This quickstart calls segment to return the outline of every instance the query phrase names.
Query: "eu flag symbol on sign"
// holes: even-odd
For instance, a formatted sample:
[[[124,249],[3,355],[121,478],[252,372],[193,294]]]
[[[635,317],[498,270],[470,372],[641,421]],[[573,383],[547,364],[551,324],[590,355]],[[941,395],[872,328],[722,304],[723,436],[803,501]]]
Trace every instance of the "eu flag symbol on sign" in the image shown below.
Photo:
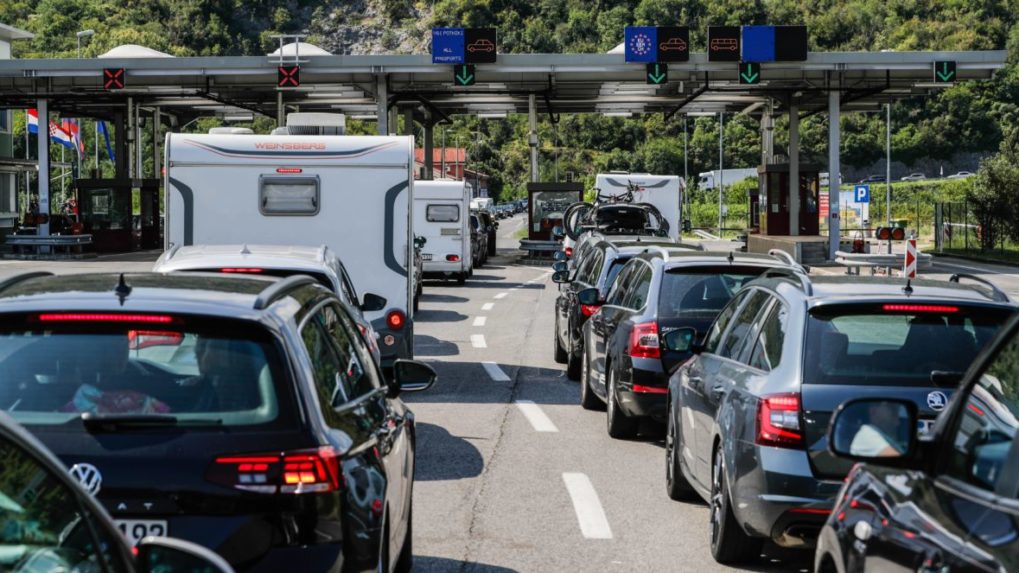
[[[432,28],[432,64],[461,64],[465,63],[465,30],[462,28]]]
[[[870,190],[869,185],[856,185],[854,188],[854,198],[856,203],[870,203]]]
[[[629,26],[625,28],[625,62],[649,63],[653,63],[657,61],[657,31],[656,27],[650,26],[639,26],[633,27]]]

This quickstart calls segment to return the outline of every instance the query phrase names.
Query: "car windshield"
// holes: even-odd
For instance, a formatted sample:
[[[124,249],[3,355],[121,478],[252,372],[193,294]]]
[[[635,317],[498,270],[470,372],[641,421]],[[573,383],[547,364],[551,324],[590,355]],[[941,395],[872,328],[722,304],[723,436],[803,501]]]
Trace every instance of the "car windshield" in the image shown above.
[[[743,285],[757,277],[767,268],[763,267],[736,267],[727,266],[715,268],[674,269],[665,273],[662,280],[659,299],[659,318],[702,318],[713,319]]]
[[[808,320],[804,369],[805,383],[839,385],[932,386],[932,371],[960,373],[965,371],[976,355],[1008,317],[1008,313],[1002,310],[937,304],[844,305],[818,308],[812,311]]]
[[[60,425],[87,414],[96,417],[156,417],[168,424],[246,426],[286,422],[290,408],[280,403],[281,373],[277,350],[267,333],[260,337],[257,329],[226,321],[203,325],[166,316],[136,315],[41,314],[24,318],[22,327],[0,334],[0,408],[25,425]],[[138,322],[123,323],[123,315]]]

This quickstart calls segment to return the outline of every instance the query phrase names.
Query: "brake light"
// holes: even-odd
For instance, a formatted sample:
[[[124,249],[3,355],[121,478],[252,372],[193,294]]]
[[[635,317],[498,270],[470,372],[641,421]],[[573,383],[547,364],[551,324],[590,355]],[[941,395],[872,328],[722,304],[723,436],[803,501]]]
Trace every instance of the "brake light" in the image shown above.
[[[124,322],[139,323],[168,324],[177,321],[174,317],[166,315],[124,314],[102,313],[43,313],[36,316],[38,321],[43,322]]]
[[[338,454],[334,448],[328,446],[310,450],[302,450],[277,454],[261,454],[217,457],[206,477],[209,481],[244,491],[267,494],[296,494],[329,492],[339,490],[341,485],[341,476]]]
[[[941,305],[907,304],[886,304],[882,307],[885,312],[931,313],[954,313],[959,312],[959,308],[955,306]]]
[[[264,269],[258,268],[221,268],[219,272],[224,273],[252,274],[262,273]]]
[[[581,304],[580,307],[581,312],[585,317],[589,317],[598,312],[600,308],[600,305],[593,305]]]
[[[406,320],[405,314],[399,310],[391,310],[386,317],[386,324],[393,330],[400,330],[404,327]]]
[[[184,334],[180,332],[166,331],[157,331],[133,330],[128,332],[129,349],[134,350],[138,350],[151,347],[162,346],[178,346],[184,341]]]
[[[635,393],[654,394],[668,394],[668,387],[662,387],[650,386],[634,384],[632,387],[632,391]]]
[[[574,250],[572,247],[566,247],[562,250],[564,250],[564,252],[568,258],[572,258]]]
[[[280,174],[298,174],[303,173],[303,168],[285,168],[281,167],[276,169],[276,172]]]
[[[649,322],[635,325],[630,333],[628,354],[633,358],[660,358],[660,352],[657,323],[653,322]]]
[[[459,255],[451,254],[446,256],[446,260],[449,262],[458,262],[461,260],[460,259]]]
[[[758,403],[757,432],[756,443],[760,445],[791,448],[798,448],[803,446],[803,435],[800,423],[800,395],[796,393],[789,393],[762,397]]]

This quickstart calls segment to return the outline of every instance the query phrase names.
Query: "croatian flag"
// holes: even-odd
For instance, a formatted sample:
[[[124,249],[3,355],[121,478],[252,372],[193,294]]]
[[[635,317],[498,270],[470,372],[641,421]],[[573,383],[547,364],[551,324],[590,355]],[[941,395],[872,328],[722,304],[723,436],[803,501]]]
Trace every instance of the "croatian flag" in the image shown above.
[[[75,149],[74,139],[71,134],[63,128],[52,121],[49,121],[49,133],[51,141],[58,143],[73,150]],[[38,114],[36,109],[28,109],[28,120],[27,124],[29,133],[33,133],[38,134]]]
[[[77,119],[63,119],[61,127],[63,131],[70,136],[70,141],[72,149],[76,149],[79,155],[79,159],[83,159],[85,155],[85,151],[84,144],[81,138],[80,128]]]

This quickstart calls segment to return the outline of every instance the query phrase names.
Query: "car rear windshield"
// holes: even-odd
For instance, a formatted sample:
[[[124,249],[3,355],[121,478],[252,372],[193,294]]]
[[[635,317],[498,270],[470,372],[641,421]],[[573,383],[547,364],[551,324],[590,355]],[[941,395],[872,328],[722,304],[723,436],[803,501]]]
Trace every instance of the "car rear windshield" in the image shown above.
[[[659,318],[714,318],[742,286],[757,277],[767,269],[763,267],[737,267],[726,265],[717,267],[704,267],[671,269],[663,275],[659,298]]]
[[[810,314],[807,327],[804,378],[804,383],[840,385],[932,386],[932,371],[963,373],[979,351],[992,337],[1008,316],[1007,311],[991,308],[958,306],[949,304],[897,303],[827,306],[814,309]]]
[[[308,275],[332,292],[335,288],[328,276],[324,273],[297,269],[272,268],[256,267],[226,267],[220,268],[215,268],[186,269],[182,272],[204,272],[232,274],[252,274],[250,275],[284,278],[298,274]]]
[[[89,413],[99,416],[160,416],[176,425],[256,426],[289,424],[293,417],[293,404],[287,389],[278,346],[265,331],[249,323],[229,320],[198,321],[160,315],[50,313],[4,320],[8,326],[0,335],[0,408],[25,425],[61,425]]]

